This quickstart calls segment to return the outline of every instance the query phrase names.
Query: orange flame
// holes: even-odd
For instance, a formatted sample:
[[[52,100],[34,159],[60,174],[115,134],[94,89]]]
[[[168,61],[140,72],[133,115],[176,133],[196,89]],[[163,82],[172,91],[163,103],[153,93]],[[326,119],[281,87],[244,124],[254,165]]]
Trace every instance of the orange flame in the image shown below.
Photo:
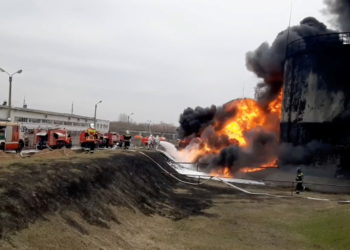
[[[250,173],[262,171],[268,168],[276,168],[278,167],[277,160],[278,159],[274,159],[274,160],[267,163],[263,164],[258,167],[254,168],[247,167],[243,168],[240,168],[239,172],[246,173]]]
[[[272,132],[278,135],[279,133],[283,94],[281,90],[278,96],[265,107],[253,99],[240,99],[224,105],[224,109],[229,113],[233,114],[231,118],[226,121],[223,125],[218,121],[214,122],[213,129],[218,137],[224,135],[228,137],[231,144],[235,144],[244,149],[248,149],[251,145],[246,133],[258,128],[267,132]],[[180,152],[189,160],[195,161],[203,156],[211,154],[218,154],[228,145],[216,146],[211,146],[205,138],[196,138],[196,140],[193,147],[192,143]],[[269,161],[257,167],[255,166],[248,166],[240,169],[240,172],[247,173],[261,171],[267,168],[277,167],[276,159],[269,160]],[[210,174],[216,175],[217,174],[221,176],[233,177],[229,167],[225,167],[221,169],[214,171]]]
[[[223,168],[214,170],[213,169],[210,173],[211,176],[214,176],[224,178],[232,178],[234,177],[231,172],[230,168],[226,167]]]
[[[273,114],[276,114],[280,120],[281,117],[282,107],[283,94],[283,91],[280,91],[280,92],[276,99],[269,103],[268,107],[268,111]]]
[[[229,108],[235,108],[236,112],[234,116],[218,134],[226,134],[230,139],[234,139],[238,141],[239,145],[242,147],[247,146],[247,142],[244,133],[254,128],[262,126],[266,123],[266,117],[263,110],[255,100],[249,99],[244,99],[231,103]]]

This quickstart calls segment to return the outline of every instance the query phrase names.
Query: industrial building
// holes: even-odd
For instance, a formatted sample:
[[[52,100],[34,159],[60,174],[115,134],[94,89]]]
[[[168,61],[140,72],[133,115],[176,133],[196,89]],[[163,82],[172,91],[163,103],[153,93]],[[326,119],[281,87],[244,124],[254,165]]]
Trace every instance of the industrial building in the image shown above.
[[[334,33],[307,37],[294,41],[288,45],[287,52],[287,57],[284,70],[284,95],[281,125],[281,141],[300,146],[310,145],[311,143],[331,147],[325,152],[320,151],[312,153],[315,160],[325,163],[330,160],[335,162],[339,170],[342,174],[350,170],[350,75],[349,67],[350,49],[350,33]]]
[[[283,142],[289,142],[295,145],[302,145],[314,140],[335,145],[349,145],[350,141],[350,129],[349,125],[350,119],[350,73],[349,69],[350,47],[350,33],[334,33],[307,37],[294,41],[288,45],[287,58],[285,65],[284,80],[284,93],[283,108],[281,124],[281,138]]]
[[[21,108],[17,107],[12,107],[10,115],[11,121],[20,123],[24,131],[32,132],[35,129],[60,128],[64,128],[71,132],[79,132],[89,127],[90,123],[94,123],[94,118],[72,114],[30,109],[25,107]],[[105,133],[109,131],[109,120],[96,119],[96,129],[101,132]],[[8,116],[8,106],[4,105],[0,105],[0,120],[6,121]]]

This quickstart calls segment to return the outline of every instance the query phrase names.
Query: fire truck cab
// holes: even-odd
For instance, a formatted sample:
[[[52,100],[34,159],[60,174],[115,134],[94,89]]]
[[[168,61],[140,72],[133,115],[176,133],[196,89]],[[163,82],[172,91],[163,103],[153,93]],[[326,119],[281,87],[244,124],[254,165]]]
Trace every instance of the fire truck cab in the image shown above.
[[[41,130],[37,132],[35,136],[36,140],[36,144],[38,149],[51,148],[55,149],[56,148],[63,148],[61,147],[71,148],[72,146],[72,141],[71,137],[66,129],[49,129],[47,130]]]
[[[0,122],[0,150],[14,150],[18,152],[19,152],[23,149],[24,145],[24,137],[19,124],[18,123],[8,122]]]

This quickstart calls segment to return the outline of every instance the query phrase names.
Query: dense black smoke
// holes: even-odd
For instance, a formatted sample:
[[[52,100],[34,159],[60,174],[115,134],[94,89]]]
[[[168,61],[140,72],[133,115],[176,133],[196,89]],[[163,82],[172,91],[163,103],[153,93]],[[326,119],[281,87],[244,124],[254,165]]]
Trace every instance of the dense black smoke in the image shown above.
[[[189,108],[185,109],[181,115],[179,120],[180,126],[177,131],[179,136],[179,138],[183,139],[190,136],[193,137],[197,137],[201,135],[205,128],[209,126],[215,121],[216,129],[221,129],[222,127],[228,119],[233,117],[236,111],[234,107],[230,108],[224,106],[216,107],[214,104],[210,107],[205,108],[199,107],[194,108],[196,109]]]
[[[278,156],[281,164],[305,164],[313,162],[316,155],[321,155],[326,152],[333,150],[330,146],[313,141],[304,146],[294,146],[290,144],[285,144],[279,145],[279,135],[276,133],[270,133],[260,129],[249,131],[245,135],[248,142],[249,148],[240,148],[238,142],[231,139],[227,136],[218,134],[216,130],[220,130],[227,120],[233,118],[235,114],[235,108],[228,105],[221,107],[213,106],[209,108],[202,108],[198,107],[194,109],[187,108],[180,117],[180,127],[178,131],[180,138],[196,138],[191,142],[197,146],[206,145],[212,148],[218,148],[222,150],[216,154],[211,154],[201,157],[200,161],[208,163],[209,168],[218,167],[229,167],[233,173],[243,167],[254,167],[269,162]],[[246,63],[247,69],[255,73],[258,78],[261,78],[261,82],[257,84],[255,93],[257,102],[264,108],[277,97],[283,85],[284,65],[287,53],[287,45],[289,42],[311,36],[337,32],[336,31],[328,29],[326,25],[312,17],[307,17],[301,21],[299,25],[291,27],[279,33],[271,45],[266,42],[261,44],[256,50],[248,52],[246,56]],[[337,26],[343,31],[350,31],[350,0],[324,0],[329,9],[328,12],[334,16],[337,22]]]
[[[341,31],[346,32],[350,32],[350,0],[326,0],[324,1],[327,6],[327,8],[326,12],[334,16],[333,21],[336,27],[340,29]]]
[[[220,135],[216,134],[216,131],[214,127],[212,126],[208,126],[203,132],[200,137],[202,140],[202,141],[206,142],[209,147],[214,148],[221,148],[226,147],[232,144],[232,143],[228,137],[228,136],[224,134]]]
[[[314,163],[317,159],[321,159],[323,155],[328,156],[330,152],[334,151],[334,147],[328,144],[323,143],[316,141],[312,141],[305,145],[299,145],[295,146],[289,143],[282,143],[279,147],[279,160],[282,165],[293,164],[309,164]],[[328,159],[323,159],[326,160]]]
[[[217,155],[209,155],[205,161],[210,162],[209,165],[210,168],[220,166],[229,167],[233,173],[238,170],[242,167],[257,167],[264,163],[269,162],[274,159],[277,154],[278,150],[278,139],[276,133],[269,133],[258,129],[247,132],[247,139],[250,143],[251,147],[247,149],[243,149],[236,145],[231,145],[225,148]]]
[[[195,109],[189,108],[185,109],[183,113],[180,115],[180,119],[179,120],[180,126],[178,130],[178,134],[181,139],[182,139],[191,135],[196,137],[199,136],[203,129],[210,125],[211,124],[216,113],[217,109],[215,105],[213,105],[209,108],[196,107]]]
[[[308,36],[330,33],[335,31],[327,29],[326,25],[320,22],[316,19],[312,17],[307,17],[300,22],[300,25],[294,26],[279,33],[271,46],[267,42],[263,43],[254,51],[248,52],[246,56],[246,65],[249,70],[255,73],[258,77],[263,79],[263,82],[259,83],[256,88],[256,98],[261,104],[265,105],[272,101],[278,94],[283,84],[283,79],[284,63],[286,55],[286,51],[287,43]]]

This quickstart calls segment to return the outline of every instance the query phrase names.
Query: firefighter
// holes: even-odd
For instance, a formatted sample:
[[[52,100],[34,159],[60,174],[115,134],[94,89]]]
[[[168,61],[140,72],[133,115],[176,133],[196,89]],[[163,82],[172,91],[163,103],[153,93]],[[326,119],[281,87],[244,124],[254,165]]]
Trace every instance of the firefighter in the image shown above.
[[[91,127],[86,130],[87,137],[91,140],[93,140],[89,143],[90,153],[93,153],[96,145],[94,144],[96,143],[95,140],[97,140],[98,136],[97,131],[94,127],[94,124],[92,123],[91,122],[90,126]]]
[[[153,149],[154,147],[154,138],[152,134],[150,134],[150,136],[148,138],[148,149]]]
[[[160,137],[157,135],[155,139],[155,148],[157,151],[160,144]]]
[[[124,142],[124,135],[120,135],[118,143],[118,147],[121,148],[123,148]]]
[[[305,188],[303,184],[304,175],[300,167],[299,169],[298,167],[297,171],[297,175],[295,181],[296,179],[296,194],[298,194],[303,191],[304,191]]]
[[[129,130],[126,130],[126,134],[124,136],[124,149],[128,149],[130,147],[131,137]]]

